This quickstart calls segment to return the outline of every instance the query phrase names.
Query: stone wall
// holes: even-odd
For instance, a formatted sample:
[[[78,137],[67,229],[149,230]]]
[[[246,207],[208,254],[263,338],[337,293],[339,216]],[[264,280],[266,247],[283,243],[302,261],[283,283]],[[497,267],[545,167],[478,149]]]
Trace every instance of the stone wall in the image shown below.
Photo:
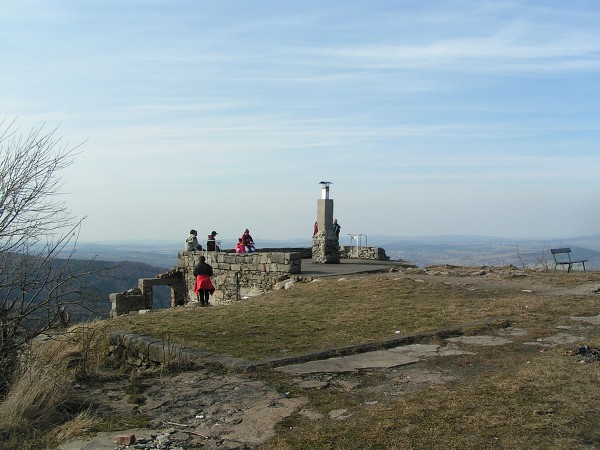
[[[270,291],[278,282],[288,279],[292,275],[301,273],[301,253],[291,252],[263,252],[240,254],[236,254],[220,252],[197,252],[179,252],[178,257],[178,269],[182,272],[185,288],[185,302],[196,301],[196,295],[193,290],[195,283],[193,272],[194,267],[199,261],[200,256],[205,255],[207,263],[212,266],[214,272],[212,280],[216,290],[210,301],[214,304],[221,304],[264,293]]]
[[[345,259],[377,260],[386,261],[390,259],[386,254],[384,249],[380,247],[370,247],[344,246],[340,248],[340,258]]]
[[[312,261],[316,263],[331,264],[340,263],[340,249],[339,242],[332,233],[329,235],[324,232],[319,231],[313,238],[312,243]]]
[[[138,287],[124,293],[110,294],[109,298],[112,304],[110,317],[153,308],[153,286],[164,285],[171,287],[171,307],[179,306],[198,300],[194,292],[195,278],[193,274],[194,267],[199,261],[200,256],[205,255],[208,264],[213,267],[214,273],[212,280],[216,290],[210,301],[214,304],[223,304],[248,297],[262,294],[273,289],[276,284],[293,276],[301,274],[301,260],[311,257],[311,248],[297,248],[279,249],[262,249],[257,253],[239,254],[224,252],[179,252],[178,257],[178,267],[155,278],[143,278],[138,280]],[[382,247],[339,247],[337,240],[317,239],[315,245],[331,244],[320,253],[337,252],[339,259],[389,260]],[[333,259],[328,257],[329,262]]]
[[[257,252],[264,253],[299,253],[302,259],[311,259],[312,255],[312,248],[308,247],[282,247],[272,248],[262,247],[258,249],[257,248]],[[234,254],[236,250],[232,249],[226,249],[222,251],[226,252],[224,253]]]
[[[146,297],[140,294],[120,293],[112,293],[108,295],[111,303],[110,317],[112,318],[132,312],[148,309]]]

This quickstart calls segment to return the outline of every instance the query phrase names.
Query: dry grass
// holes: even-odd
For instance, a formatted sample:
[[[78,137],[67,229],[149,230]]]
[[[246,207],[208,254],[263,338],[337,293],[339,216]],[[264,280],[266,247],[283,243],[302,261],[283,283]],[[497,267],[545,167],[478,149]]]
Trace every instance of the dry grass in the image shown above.
[[[405,335],[502,317],[512,317],[516,326],[535,328],[556,317],[570,315],[584,315],[592,313],[597,303],[595,298],[580,296],[554,296],[525,292],[519,287],[512,287],[504,280],[498,279],[494,286],[476,287],[477,279],[463,277],[456,283],[449,283],[445,277],[437,277],[424,283],[418,275],[401,275],[395,274],[326,280],[296,285],[292,290],[272,292],[257,298],[225,307],[165,310],[142,316],[124,316],[112,321],[110,327],[166,338],[195,347],[254,360],[327,349],[388,339],[400,334]],[[532,280],[543,277],[561,288],[576,279],[581,283],[582,275],[600,280],[599,275],[581,274],[540,274],[531,272],[528,277]]]
[[[73,436],[84,434],[97,423],[97,419],[89,408],[89,399],[80,399],[73,393],[72,386],[76,380],[90,378],[103,362],[107,353],[106,333],[99,323],[83,325],[71,328],[68,333],[55,335],[46,340],[33,342],[23,355],[20,365],[20,371],[6,399],[0,403],[0,448],[47,448]]]
[[[13,430],[17,432],[27,431],[33,427],[43,427],[52,415],[47,412],[58,409],[68,396],[70,379],[62,366],[62,359],[60,358],[61,348],[57,346],[53,348],[48,347],[48,352],[30,355],[20,376],[12,387],[6,400],[0,404],[0,430]]]
[[[201,348],[253,359],[294,354],[391,338],[399,333],[409,334],[502,317],[510,317],[512,326],[527,329],[528,335],[512,345],[476,349],[478,354],[418,363],[416,368],[452,374],[457,377],[455,381],[424,386],[399,393],[394,391],[394,383],[402,385],[410,374],[409,369],[367,371],[338,377],[357,385],[353,390],[331,386],[322,390],[297,388],[292,377],[267,371],[256,374],[283,392],[310,397],[310,408],[324,417],[315,421],[298,414],[280,424],[277,436],[261,448],[268,449],[484,449],[591,449],[600,447],[600,366],[596,363],[581,363],[563,347],[540,350],[521,342],[557,333],[556,326],[567,323],[570,316],[594,316],[599,314],[599,297],[589,293],[600,285],[600,273],[543,273],[488,270],[486,275],[432,276],[416,273],[377,275],[326,280],[298,285],[291,290],[274,292],[247,302],[225,307],[192,310],[180,309],[138,317],[122,317],[110,325],[144,334],[163,335]],[[328,412],[345,408],[349,417],[344,420],[330,419]],[[599,347],[598,329],[587,344]]]
[[[297,285],[289,291],[279,291],[225,307],[165,310],[139,316],[127,316],[97,324],[97,337],[112,328],[153,335],[204,349],[251,359],[290,355],[381,340],[403,335],[509,316],[512,326],[528,330],[528,335],[507,346],[478,348],[474,355],[424,361],[408,368],[366,371],[336,376],[356,387],[350,389],[331,384],[323,390],[298,388],[292,376],[265,370],[252,375],[289,394],[309,397],[310,409],[323,415],[317,422],[297,413],[280,424],[277,435],[261,448],[266,449],[429,449],[591,449],[600,447],[600,364],[582,363],[563,346],[540,351],[521,342],[555,334],[557,325],[569,323],[568,316],[598,316],[600,296],[589,293],[600,286],[600,273],[546,273],[526,272],[517,276],[512,270],[489,270],[483,275],[474,275],[475,269],[465,269],[463,273],[435,276],[415,272],[330,279]],[[4,424],[26,429],[31,418],[45,419],[32,405],[42,405],[50,418],[53,413],[42,400],[50,395],[25,384],[14,395],[15,405],[1,405],[0,417]],[[76,351],[63,346],[61,358],[76,356],[84,361],[78,371],[88,377],[102,362],[105,343],[89,336],[79,339]],[[405,389],[407,379],[415,369],[453,375],[454,381]],[[84,415],[54,431],[54,441],[99,426]],[[66,391],[64,380],[53,378],[44,383],[51,387],[55,412]],[[328,417],[330,410],[347,409],[349,418],[339,421]],[[587,345],[600,346],[597,326]],[[5,413],[14,408],[14,418],[5,420]],[[43,369],[37,377],[28,377],[29,383],[44,375]],[[118,430],[123,420],[109,426]]]
[[[599,369],[597,365],[580,364],[576,358],[566,356],[559,350],[540,353],[522,354],[504,350],[485,351],[474,357],[464,358],[462,364],[485,365],[477,373],[443,385],[435,385],[400,395],[362,398],[354,392],[309,391],[302,393],[311,397],[311,407],[324,415],[323,420],[311,421],[297,414],[280,425],[277,436],[261,449],[344,449],[348,448],[393,449],[431,448],[450,449],[585,449],[597,448],[600,443],[599,418],[600,414],[598,385]],[[326,416],[330,410],[346,408],[350,417],[342,421],[330,419]],[[367,383],[370,373],[361,374],[361,383]]]

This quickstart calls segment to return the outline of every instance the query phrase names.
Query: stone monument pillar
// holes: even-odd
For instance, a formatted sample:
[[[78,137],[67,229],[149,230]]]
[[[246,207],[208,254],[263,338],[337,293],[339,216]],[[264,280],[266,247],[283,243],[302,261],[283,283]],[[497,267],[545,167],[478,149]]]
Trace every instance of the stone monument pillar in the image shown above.
[[[312,261],[316,263],[340,263],[340,259],[339,242],[332,230],[333,218],[333,200],[329,198],[329,187],[331,182],[321,181],[322,191],[321,197],[317,202],[317,217],[318,233],[313,237],[312,246]]]

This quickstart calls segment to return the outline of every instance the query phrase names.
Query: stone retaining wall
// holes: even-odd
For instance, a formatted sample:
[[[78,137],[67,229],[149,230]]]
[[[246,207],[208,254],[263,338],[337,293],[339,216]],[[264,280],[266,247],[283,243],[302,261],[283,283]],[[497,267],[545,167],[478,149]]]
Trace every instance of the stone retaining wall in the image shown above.
[[[112,304],[110,314],[110,318],[112,318],[129,313],[133,311],[138,311],[148,309],[146,301],[146,297],[140,294],[112,293],[109,296],[109,300]]]
[[[112,304],[110,318],[136,311],[153,308],[153,286],[164,285],[171,287],[171,307],[180,306],[198,299],[194,292],[195,278],[193,274],[194,267],[199,261],[200,256],[205,255],[208,264],[213,267],[214,273],[212,280],[216,290],[211,299],[212,304],[223,304],[268,292],[279,282],[301,273],[301,260],[311,257],[311,248],[292,248],[286,249],[279,248],[275,249],[261,249],[257,253],[238,254],[227,252],[179,252],[178,257],[178,267],[155,278],[143,278],[138,281],[138,287],[125,293],[110,294],[109,298]],[[375,247],[339,247],[336,240],[336,251],[339,251],[339,257],[344,259],[389,260],[383,248]]]
[[[386,261],[390,259],[386,254],[384,249],[380,247],[368,247],[344,246],[340,248],[340,258],[345,259],[377,260]]]
[[[185,289],[185,302],[197,301],[194,291],[195,279],[193,272],[194,267],[199,261],[200,256],[205,255],[207,263],[212,266],[214,272],[212,280],[216,290],[211,299],[211,303],[221,304],[264,293],[270,291],[278,282],[288,279],[292,275],[301,273],[301,253],[291,252],[263,252],[240,254],[235,254],[220,252],[179,252],[178,257],[178,268],[183,274]]]

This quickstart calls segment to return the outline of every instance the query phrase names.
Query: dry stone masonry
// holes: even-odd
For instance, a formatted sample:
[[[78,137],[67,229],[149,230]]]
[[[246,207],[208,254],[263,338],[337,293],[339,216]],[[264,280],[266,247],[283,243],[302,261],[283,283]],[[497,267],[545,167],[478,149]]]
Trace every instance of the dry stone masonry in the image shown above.
[[[195,280],[193,274],[194,266],[198,263],[200,256],[204,255],[207,262],[214,268],[213,283],[216,289],[215,293],[211,298],[212,304],[224,304],[270,291],[280,282],[301,274],[301,260],[311,258],[311,248],[281,248],[277,249],[261,249],[259,253],[237,254],[229,252],[179,252],[178,257],[178,266],[170,271],[153,278],[143,278],[138,280],[138,287],[122,293],[115,293],[108,295],[112,305],[110,317],[112,317],[153,308],[153,286],[169,286],[171,290],[171,307],[181,306],[197,300],[194,291]],[[389,260],[383,248],[377,247],[341,247],[337,244],[326,251],[337,252],[338,259]],[[318,241],[317,245],[325,245],[328,241],[324,239]]]
[[[221,304],[264,293],[272,289],[278,282],[288,279],[292,275],[301,273],[301,260],[302,254],[298,252],[261,252],[242,254],[236,254],[221,252],[195,252],[179,252],[178,257],[178,269],[182,273],[185,286],[185,302],[196,301],[196,295],[193,290],[195,283],[193,272],[194,267],[199,261],[200,256],[205,255],[207,263],[213,267],[214,274],[212,280],[216,289],[215,293],[211,298],[211,303]]]

